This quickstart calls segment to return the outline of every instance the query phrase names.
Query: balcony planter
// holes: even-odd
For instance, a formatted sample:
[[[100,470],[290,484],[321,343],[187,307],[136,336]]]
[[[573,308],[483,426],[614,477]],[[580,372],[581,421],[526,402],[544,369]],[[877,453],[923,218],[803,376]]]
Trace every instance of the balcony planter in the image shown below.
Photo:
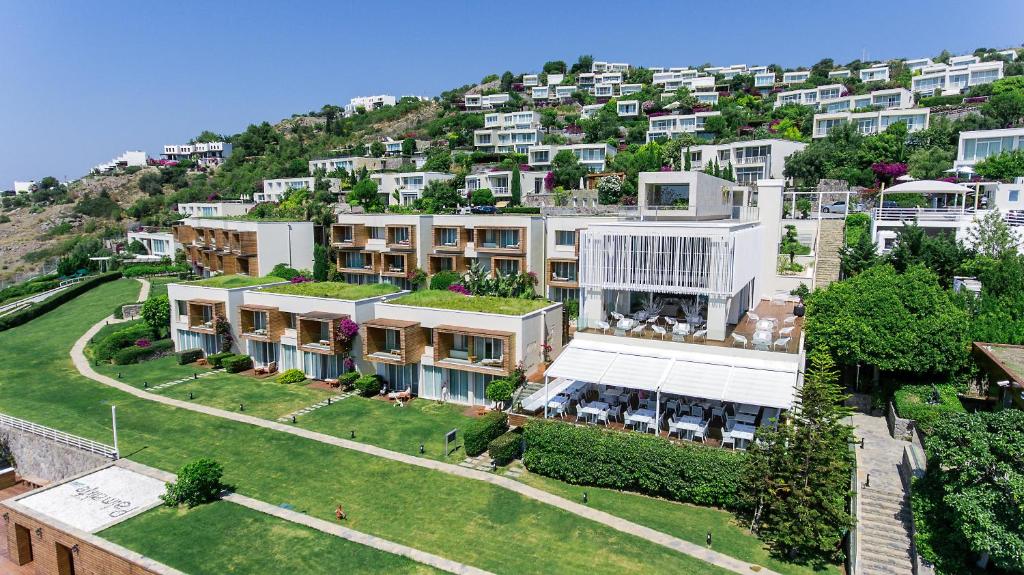
[[[794,316],[798,317],[802,317],[805,315],[806,311],[805,305],[801,302],[795,305],[793,311]]]

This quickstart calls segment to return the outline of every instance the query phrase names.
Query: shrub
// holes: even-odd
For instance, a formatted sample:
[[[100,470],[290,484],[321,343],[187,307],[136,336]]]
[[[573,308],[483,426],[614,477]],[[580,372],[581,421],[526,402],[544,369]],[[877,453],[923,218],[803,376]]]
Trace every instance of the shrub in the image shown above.
[[[138,363],[143,360],[151,358],[155,356],[160,355],[173,349],[173,342],[169,339],[164,339],[153,342],[146,346],[134,345],[121,349],[114,354],[113,359],[113,363],[120,365],[125,365]]]
[[[499,209],[500,213],[509,214],[540,214],[541,211],[539,207],[517,206],[510,206]]]
[[[530,471],[571,483],[631,491],[678,501],[722,507],[733,507],[738,485],[745,471],[745,453],[728,450],[714,449],[699,445],[680,445],[659,437],[634,433],[624,433],[591,427],[581,427],[561,422],[531,421],[524,427],[526,446],[522,461]]]
[[[218,353],[207,355],[207,359],[212,368],[218,368],[223,367],[223,361],[227,358],[231,357],[236,354],[229,352],[220,352]]]
[[[168,274],[185,272],[189,271],[188,265],[182,264],[155,263],[153,264],[136,264],[125,266],[122,270],[124,277],[131,278],[155,275],[160,274]]]
[[[203,353],[202,349],[196,348],[183,350],[177,353],[177,361],[179,365],[186,365],[197,361],[203,357]]]
[[[357,378],[353,384],[362,396],[370,397],[379,394],[382,384],[380,376],[375,374],[368,374]]]
[[[429,289],[434,290],[447,290],[452,285],[461,281],[462,277],[459,273],[449,270],[444,270],[433,275],[430,280]]]
[[[297,368],[293,368],[284,371],[276,378],[276,382],[284,384],[292,384],[304,381],[306,377],[303,371]]]
[[[338,378],[339,386],[340,387],[347,390],[352,388],[355,384],[357,380],[361,377],[359,373],[355,371],[351,371],[343,374]]]
[[[149,335],[149,330],[147,326],[139,324],[137,325],[129,326],[111,333],[95,344],[92,350],[94,359],[102,361],[108,361],[112,359],[118,351],[131,346],[138,340]]]
[[[176,482],[168,483],[166,487],[167,491],[165,495],[161,496],[167,506],[176,506],[183,503],[191,507],[215,500],[219,494],[226,486],[222,483],[223,467],[212,459],[200,458],[185,465],[178,470]]]
[[[121,277],[121,271],[94,276],[70,287],[37,304],[32,305],[23,311],[11,314],[0,318],[0,332],[27,322],[54,309],[101,284]]]
[[[492,440],[488,445],[487,451],[492,459],[499,465],[506,465],[521,455],[522,437],[521,433],[514,431],[509,431]]]
[[[510,381],[506,379],[497,379],[492,381],[486,389],[485,394],[486,398],[495,402],[506,402],[511,400],[514,390],[514,384]]]
[[[934,426],[938,421],[956,413],[966,412],[957,395],[955,388],[951,384],[936,385],[939,392],[939,403],[931,404],[933,389],[931,385],[909,385],[901,388],[895,392],[893,401],[897,414],[902,418],[914,420],[918,430],[927,435],[932,433]]]
[[[474,420],[467,425],[465,432],[465,449],[468,456],[476,456],[486,451],[490,442],[508,430],[508,418],[506,413],[499,411],[492,411]]]
[[[225,370],[229,373],[237,373],[252,369],[253,365],[252,358],[247,355],[233,355],[233,356],[222,359],[221,362]]]

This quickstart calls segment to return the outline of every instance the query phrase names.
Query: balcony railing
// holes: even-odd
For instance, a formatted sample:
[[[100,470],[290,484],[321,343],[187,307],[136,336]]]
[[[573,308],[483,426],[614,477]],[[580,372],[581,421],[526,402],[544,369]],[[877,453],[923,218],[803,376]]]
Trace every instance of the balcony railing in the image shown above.
[[[974,217],[974,213],[960,207],[946,208],[925,208],[911,207],[907,208],[897,207],[886,207],[882,208],[873,208],[872,217],[877,220],[908,221],[912,220],[927,221],[958,221],[962,219]]]
[[[764,164],[768,162],[768,156],[743,156],[735,158],[735,165],[743,165],[760,164]]]

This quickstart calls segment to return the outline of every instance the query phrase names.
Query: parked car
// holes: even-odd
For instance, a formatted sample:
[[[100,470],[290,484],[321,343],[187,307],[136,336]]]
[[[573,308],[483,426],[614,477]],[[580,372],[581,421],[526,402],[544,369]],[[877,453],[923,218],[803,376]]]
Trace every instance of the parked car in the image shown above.
[[[885,208],[897,208],[899,207],[898,203],[894,200],[884,200],[882,203],[882,207]]]
[[[471,206],[471,213],[476,214],[496,214],[498,209],[494,206],[482,205],[480,206]]]
[[[843,214],[847,213],[847,205],[846,201],[841,200],[832,203],[821,206],[821,213],[830,213]]]

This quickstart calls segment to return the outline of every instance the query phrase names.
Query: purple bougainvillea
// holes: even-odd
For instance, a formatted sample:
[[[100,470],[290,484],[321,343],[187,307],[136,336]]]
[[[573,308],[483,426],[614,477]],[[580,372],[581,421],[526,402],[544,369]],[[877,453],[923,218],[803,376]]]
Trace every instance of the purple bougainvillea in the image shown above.
[[[351,338],[358,334],[359,330],[359,326],[355,322],[348,318],[342,318],[339,323],[339,330],[341,334],[349,338]]]
[[[135,342],[135,346],[142,348],[146,348],[150,346],[151,344],[150,340],[145,338],[141,338]]]
[[[871,168],[878,178],[897,178],[906,174],[907,172],[907,163],[873,163]]]
[[[293,284],[312,282],[314,280],[301,275],[292,277],[290,281]]]
[[[343,363],[343,367],[346,372],[353,371],[355,367],[355,363],[352,357],[346,357]]]
[[[547,191],[553,191],[554,187],[555,178],[553,172],[548,171],[544,178],[544,186]]]
[[[448,291],[449,291],[463,295],[470,295],[470,291],[464,286],[460,284],[453,284],[448,287]]]

